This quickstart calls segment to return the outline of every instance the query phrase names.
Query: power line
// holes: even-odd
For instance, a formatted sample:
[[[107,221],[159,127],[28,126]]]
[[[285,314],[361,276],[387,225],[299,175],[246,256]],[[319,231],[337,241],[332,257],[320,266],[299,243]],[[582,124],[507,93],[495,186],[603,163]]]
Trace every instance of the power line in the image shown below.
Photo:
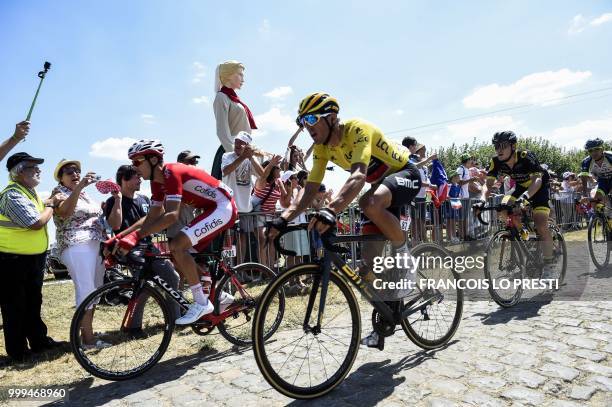
[[[589,91],[577,93],[561,97],[546,100],[540,103],[533,103],[501,109],[489,112],[465,116],[453,119],[436,122],[403,129],[391,131],[386,131],[385,134],[391,134],[403,132],[408,132],[415,130],[447,124],[470,119],[492,115],[499,113],[532,107],[536,107],[542,103],[547,103],[569,99],[590,94],[612,90],[612,86],[611,87],[603,88]]]
[[[612,96],[612,93],[608,94],[600,95],[597,96],[568,102],[546,106],[531,106],[534,108],[520,111],[515,113],[513,116],[519,116],[525,114],[530,113],[544,109],[560,107],[580,102],[594,100]],[[445,127],[442,125],[432,125],[427,128],[425,127],[418,131],[409,131],[405,133],[400,134],[399,137],[408,135],[413,136],[430,133],[441,130]]]

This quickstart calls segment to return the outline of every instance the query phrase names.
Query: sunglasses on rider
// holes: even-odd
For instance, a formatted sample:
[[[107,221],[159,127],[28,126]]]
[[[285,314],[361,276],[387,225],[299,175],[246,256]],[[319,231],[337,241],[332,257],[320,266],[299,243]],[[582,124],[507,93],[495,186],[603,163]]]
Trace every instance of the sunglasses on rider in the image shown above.
[[[145,158],[143,157],[139,157],[131,160],[133,166],[138,167],[141,163],[145,161]]]
[[[495,143],[494,146],[495,150],[502,150],[506,148],[506,147],[510,145],[510,143],[506,142],[503,142],[499,143]]]
[[[331,113],[325,113],[327,114],[322,114],[318,115],[314,114],[309,114],[305,115],[299,119],[299,122],[301,126],[305,126],[307,124],[311,127],[315,125],[319,121],[321,117],[325,117],[329,115]]]

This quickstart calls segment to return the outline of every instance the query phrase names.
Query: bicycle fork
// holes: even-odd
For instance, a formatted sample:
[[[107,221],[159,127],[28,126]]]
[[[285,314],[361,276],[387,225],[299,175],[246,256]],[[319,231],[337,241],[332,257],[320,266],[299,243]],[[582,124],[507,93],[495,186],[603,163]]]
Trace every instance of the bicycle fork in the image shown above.
[[[324,313],[326,297],[327,295],[331,270],[331,259],[328,253],[324,253],[322,273],[313,277],[313,286],[309,298],[303,324],[303,328],[305,332],[311,332],[316,335],[320,333]],[[319,300],[319,307],[317,317],[317,322],[315,326],[311,327],[309,323],[319,288],[320,285],[321,289],[321,294]]]

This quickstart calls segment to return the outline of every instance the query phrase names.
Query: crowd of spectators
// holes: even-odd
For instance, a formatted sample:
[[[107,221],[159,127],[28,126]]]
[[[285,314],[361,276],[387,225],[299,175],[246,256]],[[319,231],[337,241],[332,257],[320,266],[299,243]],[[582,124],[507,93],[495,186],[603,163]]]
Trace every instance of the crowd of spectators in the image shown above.
[[[139,193],[142,179],[133,165],[122,165],[117,170],[115,178],[118,187],[105,202],[97,202],[87,192],[99,178],[92,171],[84,174],[82,163],[77,160],[62,160],[57,164],[53,175],[57,183],[48,199],[42,200],[35,190],[41,179],[40,165],[44,160],[20,151],[6,160],[10,181],[0,194],[0,255],[3,283],[0,287],[0,297],[6,352],[12,361],[21,361],[31,352],[38,352],[61,345],[47,335],[47,328],[41,317],[42,285],[48,241],[46,226],[53,218],[56,228],[56,242],[61,260],[66,267],[74,285],[76,307],[102,283],[105,270],[99,244],[108,238],[108,232],[116,235],[128,233],[142,225],[151,204],[149,197]],[[215,78],[216,95],[213,106],[219,143],[211,173],[232,189],[239,216],[237,262],[258,261],[270,267],[279,267],[273,246],[264,244],[264,226],[277,210],[289,207],[298,197],[305,186],[308,170],[305,163],[312,152],[313,145],[304,153],[295,143],[299,130],[292,136],[284,154],[269,154],[254,147],[251,132],[258,127],[250,110],[237,94],[244,82],[244,65],[236,61],[228,61],[217,66]],[[470,215],[468,200],[483,199],[486,187],[486,170],[468,151],[460,157],[461,165],[455,170],[446,173],[435,154],[427,155],[427,147],[412,137],[407,137],[401,142],[410,152],[410,158],[421,174],[421,187],[410,213],[412,238],[416,241],[432,239],[456,243],[477,238],[478,224]],[[321,244],[316,237],[312,243],[304,230],[285,237],[285,247],[296,252],[298,256],[286,260],[285,266],[291,266],[309,254],[311,246]],[[569,202],[582,187],[572,172],[562,174],[562,181],[553,183],[553,191],[559,199]],[[81,327],[83,348],[102,348],[109,345],[96,337],[91,324],[95,306],[88,310]],[[174,265],[169,260],[157,260],[152,269],[175,289],[179,287],[179,276]],[[0,144],[0,160],[29,134],[29,121],[16,124],[14,135]],[[178,222],[166,230],[168,239],[176,238],[182,228],[199,215],[195,208],[182,204]],[[333,199],[333,191],[322,184],[311,208],[320,209]],[[190,150],[185,150],[176,158],[179,163],[196,166],[200,156]],[[139,331],[143,309],[136,309],[131,329]],[[494,185],[498,191],[508,191],[514,187],[509,180]],[[303,215],[293,223],[304,223],[308,219]],[[442,226],[429,231],[427,225],[432,223]],[[173,311],[178,318],[179,310],[177,305]]]

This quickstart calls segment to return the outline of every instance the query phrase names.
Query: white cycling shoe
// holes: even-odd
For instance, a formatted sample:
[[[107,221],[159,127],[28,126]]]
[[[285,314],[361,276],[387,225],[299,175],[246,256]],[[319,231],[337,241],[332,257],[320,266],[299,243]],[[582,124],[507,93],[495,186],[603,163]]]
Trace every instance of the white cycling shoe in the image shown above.
[[[222,313],[234,302],[234,297],[226,292],[222,292],[220,296],[219,297],[219,303],[220,311],[218,311]]]
[[[557,279],[557,274],[553,265],[548,264],[543,267],[542,272],[540,279],[547,280]]]
[[[214,307],[211,301],[207,301],[206,305],[201,305],[197,303],[190,304],[185,314],[181,318],[176,319],[175,324],[180,325],[186,325],[194,323],[198,320],[203,316],[213,312],[214,311]]]

